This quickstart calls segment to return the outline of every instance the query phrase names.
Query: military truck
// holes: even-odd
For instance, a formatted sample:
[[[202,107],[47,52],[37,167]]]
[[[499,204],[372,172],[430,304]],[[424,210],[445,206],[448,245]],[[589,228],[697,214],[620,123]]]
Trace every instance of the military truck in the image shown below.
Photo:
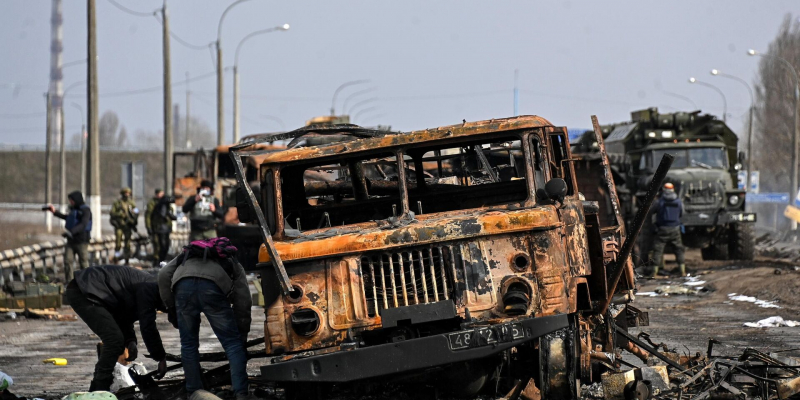
[[[631,121],[603,126],[602,130],[626,221],[630,224],[638,208],[649,180],[653,175],[656,163],[664,153],[674,155],[675,161],[665,181],[673,183],[684,204],[683,227],[683,243],[688,247],[701,249],[703,260],[731,259],[752,260],[754,256],[754,237],[753,226],[757,215],[745,211],[745,190],[739,188],[737,177],[744,161],[744,154],[737,151],[737,136],[726,124],[713,116],[696,111],[692,112],[659,113],[657,107],[631,112]],[[587,131],[576,146],[575,155],[588,163],[585,168],[591,168],[591,162],[598,154],[594,131]],[[643,263],[648,262],[655,228],[647,221],[639,241],[640,259]]]
[[[374,389],[375,383],[406,382],[413,386],[436,385],[457,395],[541,392],[541,398],[577,398],[581,382],[598,381],[603,371],[620,368],[618,349],[623,348],[646,360],[646,353],[626,336],[627,328],[647,321],[646,314],[631,306],[635,287],[628,235],[633,239],[641,226],[634,223],[628,234],[618,211],[601,219],[601,202],[619,211],[614,184],[607,162],[595,171],[597,180],[583,189],[578,185],[566,129],[535,115],[460,124],[404,133],[373,130],[353,125],[308,126],[286,134],[297,139],[309,135],[350,137],[345,141],[296,147],[271,153],[255,148],[259,141],[230,147],[240,188],[236,193],[240,220],[257,222],[263,238],[258,265],[265,303],[265,350],[268,361],[261,369],[261,379],[286,388],[289,397],[304,398],[310,390],[318,396],[333,385],[350,384]],[[260,192],[252,192],[243,166],[253,157],[260,157]],[[659,187],[669,165],[660,168],[653,186]],[[655,189],[645,201],[653,202]]]

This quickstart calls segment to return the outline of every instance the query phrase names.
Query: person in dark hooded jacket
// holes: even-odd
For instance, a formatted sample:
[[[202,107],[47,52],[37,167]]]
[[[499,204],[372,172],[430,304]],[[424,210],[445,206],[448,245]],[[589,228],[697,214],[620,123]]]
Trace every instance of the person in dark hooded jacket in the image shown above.
[[[74,270],[73,266],[75,255],[79,256],[78,257],[80,269],[85,269],[89,267],[89,261],[88,246],[90,239],[90,234],[92,227],[92,214],[89,206],[84,203],[83,194],[79,191],[75,191],[67,195],[70,205],[68,214],[64,214],[56,210],[53,205],[48,205],[48,209],[58,218],[66,220],[65,227],[66,231],[64,234],[67,240],[65,249],[64,262],[65,281],[73,280]]]
[[[669,243],[673,246],[675,254],[676,260],[679,266],[681,276],[686,276],[685,258],[684,255],[685,249],[682,243],[681,223],[681,219],[683,212],[683,203],[675,192],[673,183],[665,183],[660,198],[651,211],[656,214],[656,220],[655,224],[657,232],[654,244],[654,257],[655,265],[653,271],[652,277],[656,277],[660,266],[663,270],[664,264],[663,257],[665,248]]]
[[[113,380],[113,371],[118,357],[128,350],[128,361],[134,361],[138,354],[136,335],[134,329],[134,322],[138,321],[143,340],[152,358],[159,362],[156,379],[162,378],[167,371],[166,354],[156,324],[156,312],[166,310],[163,302],[160,297],[156,276],[134,268],[115,265],[94,266],[77,272],[66,288],[65,296],[77,314],[102,341],[103,345],[90,387],[89,391],[109,390]]]

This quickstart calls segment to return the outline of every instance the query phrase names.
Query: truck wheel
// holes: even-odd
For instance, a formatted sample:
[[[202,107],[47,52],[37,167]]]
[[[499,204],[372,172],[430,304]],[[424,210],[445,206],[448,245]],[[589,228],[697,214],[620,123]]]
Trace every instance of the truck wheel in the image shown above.
[[[755,249],[755,240],[752,224],[743,223],[741,224],[735,224],[731,225],[728,236],[729,240],[728,249],[730,259],[751,261],[754,259]]]
[[[719,244],[713,244],[701,249],[701,253],[703,261],[716,260],[724,260],[728,259],[728,251],[727,247]]]

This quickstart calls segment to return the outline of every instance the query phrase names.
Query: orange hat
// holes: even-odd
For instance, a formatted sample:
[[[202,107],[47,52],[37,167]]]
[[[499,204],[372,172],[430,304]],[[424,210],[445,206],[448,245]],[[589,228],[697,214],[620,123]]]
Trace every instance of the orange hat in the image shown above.
[[[674,190],[674,185],[672,183],[668,182],[664,184],[663,188],[667,190]]]

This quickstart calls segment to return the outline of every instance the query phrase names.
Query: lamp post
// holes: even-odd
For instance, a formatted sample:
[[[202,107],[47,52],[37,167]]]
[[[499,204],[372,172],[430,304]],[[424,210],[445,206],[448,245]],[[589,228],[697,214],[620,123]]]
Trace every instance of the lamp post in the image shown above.
[[[713,85],[700,81],[696,80],[693,76],[689,78],[689,83],[696,84],[710,88],[720,94],[722,98],[723,102],[723,122],[726,122],[727,108],[727,101],[725,96],[723,92],[717,87]]]
[[[237,0],[226,8],[221,15],[218,25],[218,33],[216,42],[217,56],[217,127],[218,145],[224,145],[224,114],[223,91],[224,84],[222,55],[221,38],[221,34],[222,24],[227,13],[235,6],[247,0]]]
[[[65,133],[64,115],[65,115],[63,100],[60,104],[61,110],[59,119],[61,119],[59,128],[60,146],[60,167],[59,200],[61,212],[65,213],[67,208],[66,179],[66,164]],[[66,98],[69,91],[79,86],[86,84],[86,81],[80,81],[72,84],[65,89],[63,94],[62,99]]]
[[[378,89],[375,87],[369,87],[369,88],[357,91],[353,93],[352,93],[345,98],[342,109],[345,114],[346,114],[348,109],[348,105],[351,100],[364,94],[372,92]]]
[[[335,115],[335,106],[337,97],[341,90],[347,87],[360,84],[368,83],[370,81],[365,79],[360,79],[362,80],[357,80],[346,82],[339,86],[334,92],[332,100],[331,113],[332,116]]]
[[[755,105],[754,100],[754,94],[750,85],[744,80],[738,77],[724,73],[716,69],[713,69],[709,72],[714,76],[719,76],[731,79],[741,83],[746,87],[750,96],[751,102],[749,110],[748,138],[747,161],[746,165],[747,173],[746,181],[747,185],[746,190],[749,191],[751,183],[752,165],[751,161],[752,159],[752,131]]]
[[[240,139],[240,123],[239,86],[238,63],[239,52],[243,44],[249,39],[255,36],[276,31],[286,31],[290,29],[289,24],[283,24],[283,25],[253,32],[244,37],[239,43],[236,48],[235,53],[233,70],[234,78],[234,100],[233,107],[234,114],[233,129],[233,142],[238,143]]]
[[[751,56],[759,56],[780,61],[792,71],[794,79],[795,87],[794,93],[795,99],[795,105],[793,108],[794,135],[792,145],[792,174],[790,195],[789,204],[793,203],[793,196],[798,189],[798,160],[800,156],[798,149],[798,142],[800,142],[800,130],[798,130],[797,118],[798,118],[797,111],[800,106],[800,89],[797,71],[791,62],[782,57],[774,55],[761,53],[753,49],[749,49],[747,54]],[[797,221],[791,220],[791,226],[792,230],[797,230]]]

